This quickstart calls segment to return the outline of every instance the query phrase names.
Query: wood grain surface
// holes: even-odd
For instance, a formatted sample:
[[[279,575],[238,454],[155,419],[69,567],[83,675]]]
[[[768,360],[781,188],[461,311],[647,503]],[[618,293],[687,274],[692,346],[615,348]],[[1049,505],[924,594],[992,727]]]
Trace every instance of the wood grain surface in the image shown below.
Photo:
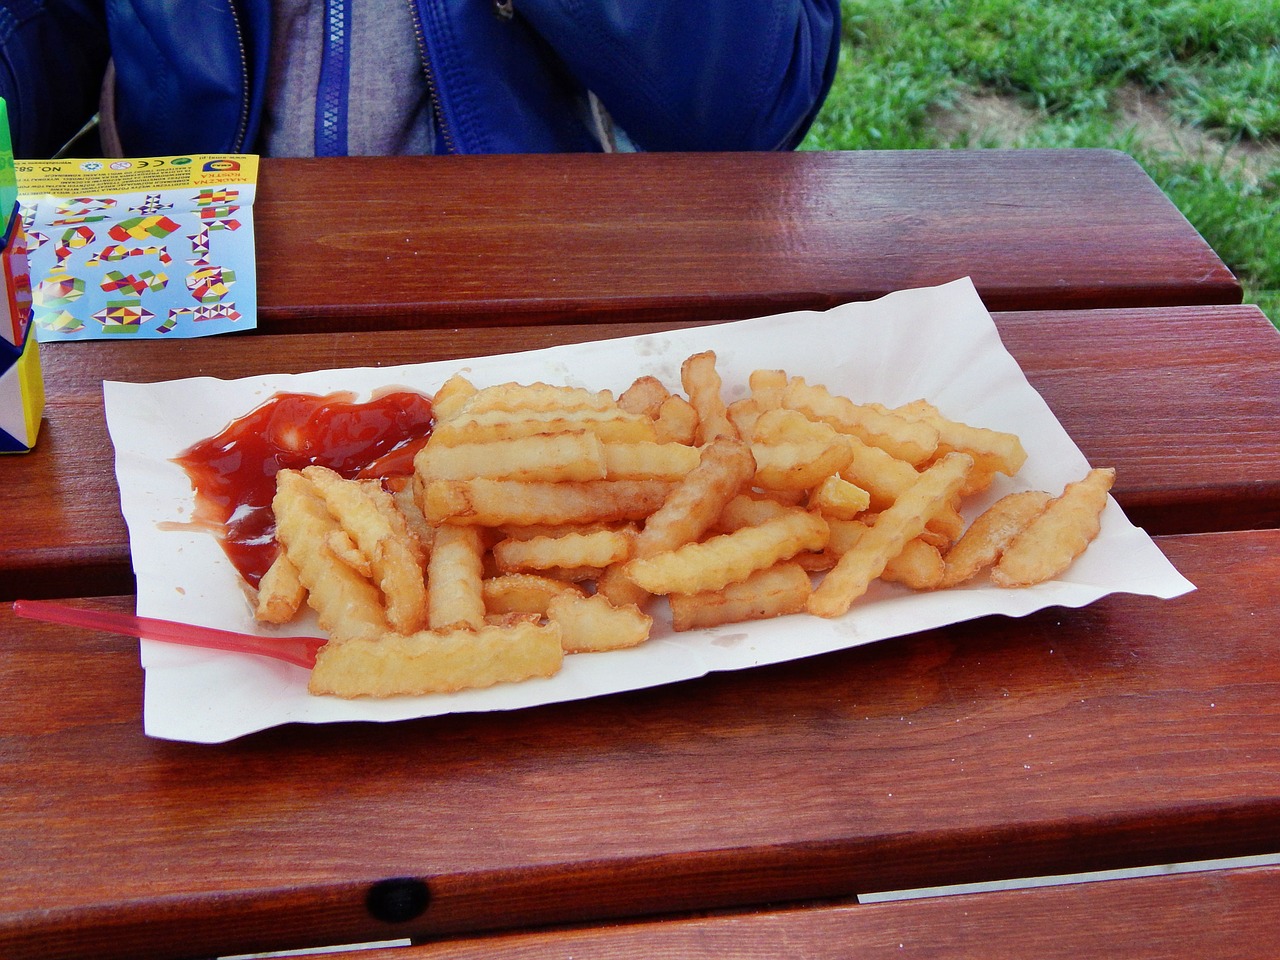
[[[1081,960],[1166,960],[1170,957],[1213,957],[1217,960],[1251,960],[1280,940],[1280,868],[1260,867],[951,896],[920,901],[834,906],[475,938],[401,948],[335,953],[328,960],[558,960],[607,956],[613,960],[649,960],[657,957],[687,960],[838,960],[920,960],[927,957],[954,960]]]
[[[1115,496],[1134,521],[1155,534],[1275,526],[1280,522],[1280,334],[1254,306],[1236,306],[995,314],[997,325],[1008,348],[1091,463],[1118,468]],[[48,396],[45,421],[36,451],[6,460],[5,523],[0,525],[0,598],[103,595],[133,592],[127,535],[114,478],[113,453],[103,417],[101,380],[148,381],[198,375],[225,377],[469,357],[667,329],[678,325],[649,323],[546,326],[273,337],[225,337],[169,342],[49,344],[42,352]]]
[[[132,641],[19,620],[0,609],[0,848],[0,956],[185,957],[317,944],[445,935],[855,895],[861,892],[1274,852],[1280,844],[1280,665],[1273,638],[1280,634],[1280,530],[1163,537],[1158,544],[1199,590],[1173,601],[1114,595],[1080,610],[1048,609],[1022,619],[992,617],[834,654],[627,694],[517,712],[451,716],[407,723],[284,727],[216,747],[148,740],[141,728],[142,677]]]
[[[267,333],[604,321],[737,319],[803,308],[819,308],[970,276],[992,310],[1239,303],[1242,291],[1230,271],[1135,162],[1123,153],[1098,150],[947,151],[282,159],[263,160],[255,216],[261,330]]]

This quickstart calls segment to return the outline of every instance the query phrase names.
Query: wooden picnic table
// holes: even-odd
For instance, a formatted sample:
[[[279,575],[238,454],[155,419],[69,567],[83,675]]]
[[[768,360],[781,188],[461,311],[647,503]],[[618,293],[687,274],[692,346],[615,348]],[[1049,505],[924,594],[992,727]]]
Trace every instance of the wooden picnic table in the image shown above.
[[[625,157],[614,176],[594,158],[428,158],[355,167],[344,161],[264,161],[257,221],[262,332],[167,343],[45,344],[49,408],[37,451],[6,461],[0,575],[5,596],[62,596],[74,603],[131,611],[133,582],[102,406],[101,381],[242,375],[492,354],[811,306],[972,274],[1011,352],[1090,461],[1118,466],[1117,499],[1198,589],[1171,602],[1116,594],[1078,610],[1050,608],[1022,619],[992,617],[805,660],[514,713],[462,714],[400,723],[280,727],[214,747],[152,739],[141,731],[142,674],[133,640],[0,616],[0,957],[198,957],[410,937],[422,944],[385,956],[762,955],[781,943],[805,956],[832,956],[831,942],[865,946],[867,955],[1093,955],[1118,942],[1126,956],[1157,955],[1186,925],[1193,944],[1230,930],[1246,948],[1275,937],[1276,870],[1258,869],[861,905],[859,893],[1280,852],[1280,610],[1272,598],[1280,573],[1280,336],[1203,242],[1132,163],[1109,151],[981,153]],[[377,275],[349,273],[345,298],[328,282],[336,251],[378,248],[370,222],[442,243],[424,212],[393,201],[428,180],[460,241],[425,280],[398,254]],[[557,301],[547,293],[559,262],[587,263],[591,235],[614,244],[626,210],[639,211],[629,291],[599,268]],[[510,241],[513,277],[489,291],[494,267],[464,253],[476,236]],[[358,221],[336,218],[319,234],[321,213],[282,205],[324,182]],[[680,313],[680,283],[694,280],[698,247],[738,263],[733,284],[711,269]],[[948,210],[963,238],[941,231],[930,209]],[[472,225],[452,191],[465,189],[478,207]],[[785,271],[781,237],[789,232],[797,264]],[[778,203],[778,190],[793,184],[799,205]],[[573,236],[557,247],[546,216]],[[507,204],[480,202],[487,182]],[[1199,894],[1219,912],[1186,905]],[[980,176],[985,159],[1003,187]]]

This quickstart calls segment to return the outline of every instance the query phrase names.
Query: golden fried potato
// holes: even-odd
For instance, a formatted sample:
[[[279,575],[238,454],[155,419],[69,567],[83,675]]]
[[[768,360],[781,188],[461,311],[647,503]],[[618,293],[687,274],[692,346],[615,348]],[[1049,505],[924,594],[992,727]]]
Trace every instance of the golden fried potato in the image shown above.
[[[692,445],[696,442],[699,418],[695,409],[685,398],[678,395],[672,395],[661,404],[653,421],[656,441],[664,443],[670,442]]]
[[[392,478],[386,481],[386,487],[391,496],[395,509],[400,515],[410,533],[416,541],[422,554],[424,563],[434,536],[434,528],[428,524],[418,505],[414,487],[414,478],[410,476]]]
[[[510,573],[484,579],[482,589],[487,615],[500,615],[518,613],[545,616],[550,602],[555,596],[566,592],[584,596],[582,589],[574,584],[537,574],[525,573]]]
[[[839,561],[810,596],[807,606],[810,613],[828,618],[839,616],[847,612],[853,601],[865,593],[870,583],[881,575],[890,559],[900,553],[907,542],[919,536],[930,518],[946,506],[973,466],[973,460],[968,454],[949,454],[925,470],[914,484],[898,498],[890,508],[880,514],[875,523]]]
[[[808,501],[808,507],[821,513],[829,519],[853,520],[868,509],[870,505],[870,496],[869,492],[837,475],[829,477],[811,491]]]
[[[518,622],[501,626],[483,624],[477,629],[428,630],[406,636],[394,634],[325,645],[319,652],[307,687],[311,693],[351,698],[445,693],[555,675],[564,662],[559,625]]]
[[[375,639],[389,631],[379,590],[368,580],[336,557],[329,546],[330,535],[341,529],[313,484],[298,471],[285,469],[276,474],[277,488],[272,502],[277,525],[277,535],[307,592],[307,602],[316,612],[319,625],[333,641],[339,643],[357,639]]]
[[[548,384],[540,382],[525,384],[509,382],[480,389],[467,399],[461,411],[465,416],[493,411],[520,412],[580,411],[584,410],[605,411],[615,407],[615,399],[610,391],[590,391],[584,388]]]
[[[788,513],[791,508],[771,497],[749,493],[743,493],[733,497],[722,509],[712,528],[721,533],[728,533],[746,527],[757,526],[771,519],[775,519]]]
[[[653,618],[634,605],[615,606],[602,595],[587,596],[565,593],[552,598],[546,616],[560,627],[562,647],[566,653],[598,652],[636,646],[649,638]]]
[[[890,411],[867,404],[857,404],[847,398],[833,395],[825,386],[807,384],[803,378],[793,377],[783,392],[783,406],[803,413],[811,419],[826,422],[838,431],[858,438],[870,445],[882,448],[898,459],[914,465],[922,464],[933,456],[938,443],[938,430],[930,424],[910,419]]]
[[[994,564],[1011,541],[1037,516],[1042,513],[1051,498],[1046,491],[1024,491],[1007,495],[994,503],[975,519],[958,541],[949,549],[944,558],[946,570],[940,586],[951,587],[966,582],[983,570]]]
[[[650,480],[679,481],[699,463],[699,450],[695,447],[679,443],[661,443],[644,441],[635,443],[608,443],[602,445],[605,468],[605,478],[613,480]]]
[[[633,605],[639,608],[644,606],[650,598],[650,594],[627,577],[623,569],[624,564],[614,564],[601,571],[596,582],[596,592],[615,606],[622,607]]]
[[[918,480],[919,473],[911,464],[896,458],[886,451],[863,442],[853,437],[848,437],[854,455],[849,465],[839,471],[842,478],[866,490],[870,496],[870,510],[883,510],[890,506]],[[936,533],[939,538],[936,545],[942,546],[958,539],[964,528],[964,520],[953,501],[929,521],[926,529]]]
[[[975,459],[974,475],[981,476],[997,472],[1013,477],[1022,467],[1027,456],[1019,437],[1011,433],[973,426],[947,418],[931,403],[923,398],[897,408],[893,411],[912,420],[928,423],[936,429],[939,437],[937,455],[952,452],[966,452]]]
[[[746,445],[728,437],[715,440],[698,452],[698,463],[673,486],[660,507],[649,515],[632,546],[632,556],[650,556],[695,540],[711,527],[725,502],[748,482],[754,470],[754,462]],[[649,593],[625,575],[621,561],[608,566],[598,579],[597,591],[617,607],[642,606],[648,599]]]
[[[525,540],[505,539],[494,545],[492,551],[499,570],[509,573],[523,571],[581,567],[601,568],[626,560],[630,555],[635,536],[631,529],[617,530],[598,530],[586,533],[570,533],[556,537],[536,537]]]
[[[751,395],[761,412],[777,409],[782,405],[782,396],[789,378],[784,370],[756,369],[749,375],[748,384]]]
[[[370,560],[358,547],[350,534],[344,529],[334,529],[326,537],[325,542],[333,556],[344,563],[361,576],[367,578],[372,578],[373,574],[372,567]]]
[[[477,388],[467,379],[460,374],[454,374],[437,389],[432,399],[433,415],[438,425],[455,417],[469,398],[477,392]]]
[[[745,487],[754,473],[755,465],[749,448],[739,440],[723,437],[710,442],[701,452],[698,465],[673,487],[659,508],[648,517],[636,541],[634,556],[645,557],[670,550],[695,540],[711,527],[727,502]]]
[[[830,425],[822,421],[811,419],[799,411],[781,407],[762,412],[754,422],[750,438],[753,442],[765,444],[786,443],[810,443],[823,446],[835,443],[842,435]]]
[[[428,563],[427,582],[429,602],[428,621],[432,630],[449,630],[462,628],[479,629],[485,622],[485,605],[483,595],[483,542],[481,533],[476,527],[445,524],[438,528],[432,553]]]
[[[884,450],[851,436],[848,443],[853,454],[849,464],[840,471],[840,476],[849,482],[869,491],[871,509],[880,510],[888,507],[918,479],[919,474],[913,465],[896,457]]]
[[[728,404],[726,408],[726,415],[739,438],[751,438],[754,434],[757,422],[763,412],[754,397],[747,396]]]
[[[437,480],[466,480],[480,477],[507,480],[558,482],[562,481],[581,482],[606,478],[605,446],[596,435],[584,430],[532,435],[484,442],[445,445],[429,442],[414,456],[414,471],[426,482]]]
[[[944,576],[945,566],[941,550],[918,537],[905,543],[902,550],[887,562],[880,578],[887,582],[896,582],[915,590],[931,590],[939,587]]]
[[[745,579],[753,572],[789,558],[802,551],[823,549],[827,541],[828,527],[823,518],[801,510],[793,511],[755,527],[745,528],[648,557],[638,557],[624,565],[623,570],[637,585],[654,594],[693,593],[719,589],[730,583]]]
[[[726,585],[723,589],[690,594],[669,594],[669,600],[673,618],[673,628],[677,631],[686,631],[745,621],[758,620],[804,612],[811,589],[810,577],[800,564],[788,561],[754,572],[744,580]]]
[[[537,625],[543,623],[544,617],[537,613],[510,612],[501,614],[493,613],[486,613],[486,626],[510,627],[522,624]]]
[[[925,399],[896,407],[855,401],[781,370],[753,370],[745,397],[727,405],[714,350],[688,356],[680,370],[681,397],[653,376],[640,376],[615,399],[611,391],[515,382],[480,388],[458,373],[435,394],[436,431],[417,453],[413,475],[386,481],[348,481],[323,468],[281,472],[277,492],[280,557],[259,586],[257,617],[273,623],[290,619],[305,601],[331,636],[313,671],[311,692],[350,697],[442,692],[554,674],[566,654],[620,649],[647,641],[654,623],[647,606],[657,594],[668,598],[674,630],[682,631],[799,613],[840,617],[876,578],[920,591],[955,585],[989,566],[993,582],[1016,587],[1057,575],[1096,536],[1114,471],[1095,471],[1055,499],[1033,492],[1003,499],[964,530],[962,499],[989,487],[996,473],[1014,474],[1027,456],[1017,436],[951,420]]]
[[[627,412],[639,414],[654,419],[658,416],[661,406],[672,394],[657,378],[646,375],[637,378],[617,399],[617,406]]]
[[[287,551],[281,549],[274,561],[260,580],[256,598],[255,619],[261,622],[280,624],[291,621],[305,601],[306,590],[301,581],[296,566],[288,559]]]
[[[807,441],[803,442],[753,443],[750,450],[758,466],[752,483],[761,489],[806,492],[847,467],[854,455],[846,437],[837,437],[830,443]]]
[[[580,565],[576,566],[561,566],[553,567],[540,571],[543,575],[572,584],[578,584],[587,581],[594,581],[599,579],[607,568],[593,565]]]
[[[602,521],[586,523],[538,524],[526,525],[507,524],[491,531],[493,544],[505,539],[516,540],[528,540],[538,537],[559,537],[573,533],[590,533],[602,530],[616,530],[629,529],[634,531],[634,524],[619,522],[609,522]]]
[[[869,515],[864,514],[862,519],[852,520],[844,520],[832,517],[826,517],[829,533],[827,544],[822,551],[798,554],[793,560],[809,572],[825,572],[833,568],[843,554],[852,549],[871,524],[873,518]]]
[[[1114,483],[1115,471],[1110,468],[1094,468],[1081,480],[1068,484],[1062,494],[1051,502],[1006,547],[991,573],[992,581],[1003,587],[1030,586],[1053,578],[1067,568],[1087,547],[1100,531],[1101,515],[1107,504],[1108,493]]]
[[[608,520],[641,520],[658,508],[672,487],[665,481],[602,480],[579,483],[522,482],[480,478],[466,481],[430,481],[422,486],[422,509],[429,522],[487,526],[580,523]]]
[[[423,573],[423,556],[418,542],[411,536],[402,516],[395,508],[390,497],[376,481],[346,480],[330,469],[319,466],[307,466],[302,472],[324,499],[329,511],[355,543],[360,554],[368,560],[369,574],[382,592],[386,619],[396,632],[409,633],[421,628],[427,621],[427,593]]]
[[[473,443],[486,443],[536,435],[587,431],[604,441],[624,442],[657,441],[657,432],[654,421],[642,415],[630,413],[617,408],[602,411],[592,410],[506,411],[491,410],[473,414],[462,412],[448,421],[437,423],[427,446],[450,446]]]
[[[706,351],[687,357],[681,368],[681,381],[689,401],[698,415],[696,441],[699,446],[704,445],[721,436],[736,437],[737,433],[727,416],[726,405],[722,395],[722,381],[716,369],[717,358],[714,351]]]
[[[838,555],[842,555],[852,549],[869,528],[874,521],[874,517],[865,514],[862,519],[848,520],[843,520],[836,518],[828,518],[828,525],[830,533],[827,548]]]

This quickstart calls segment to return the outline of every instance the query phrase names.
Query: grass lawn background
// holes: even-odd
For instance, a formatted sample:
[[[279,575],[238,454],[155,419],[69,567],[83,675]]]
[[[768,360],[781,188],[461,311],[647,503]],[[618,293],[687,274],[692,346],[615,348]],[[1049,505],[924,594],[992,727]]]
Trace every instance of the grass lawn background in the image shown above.
[[[1243,282],[1246,302],[1257,303],[1280,327],[1280,0],[927,0],[842,0],[844,23],[840,66],[833,89],[801,148],[818,150],[1007,147],[1104,147],[1124,150],[1138,161]]]

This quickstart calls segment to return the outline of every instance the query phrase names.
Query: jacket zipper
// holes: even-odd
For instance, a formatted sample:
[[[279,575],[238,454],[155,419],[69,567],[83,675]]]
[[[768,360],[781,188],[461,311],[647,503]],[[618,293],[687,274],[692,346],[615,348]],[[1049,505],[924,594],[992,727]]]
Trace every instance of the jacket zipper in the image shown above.
[[[314,151],[317,156],[345,155],[348,151],[348,120],[350,33],[349,13],[345,0],[325,0],[324,47],[317,90]]]
[[[237,45],[241,65],[242,93],[241,107],[237,130],[232,145],[232,152],[244,152],[250,108],[250,83],[248,57],[243,28],[235,0],[229,0],[227,5],[234,25]]]
[[[438,132],[443,140],[447,153],[456,154],[458,150],[454,136],[446,119],[427,45],[422,15],[418,0],[407,0],[413,22],[416,40],[418,45],[429,96],[431,101],[433,118]]]

